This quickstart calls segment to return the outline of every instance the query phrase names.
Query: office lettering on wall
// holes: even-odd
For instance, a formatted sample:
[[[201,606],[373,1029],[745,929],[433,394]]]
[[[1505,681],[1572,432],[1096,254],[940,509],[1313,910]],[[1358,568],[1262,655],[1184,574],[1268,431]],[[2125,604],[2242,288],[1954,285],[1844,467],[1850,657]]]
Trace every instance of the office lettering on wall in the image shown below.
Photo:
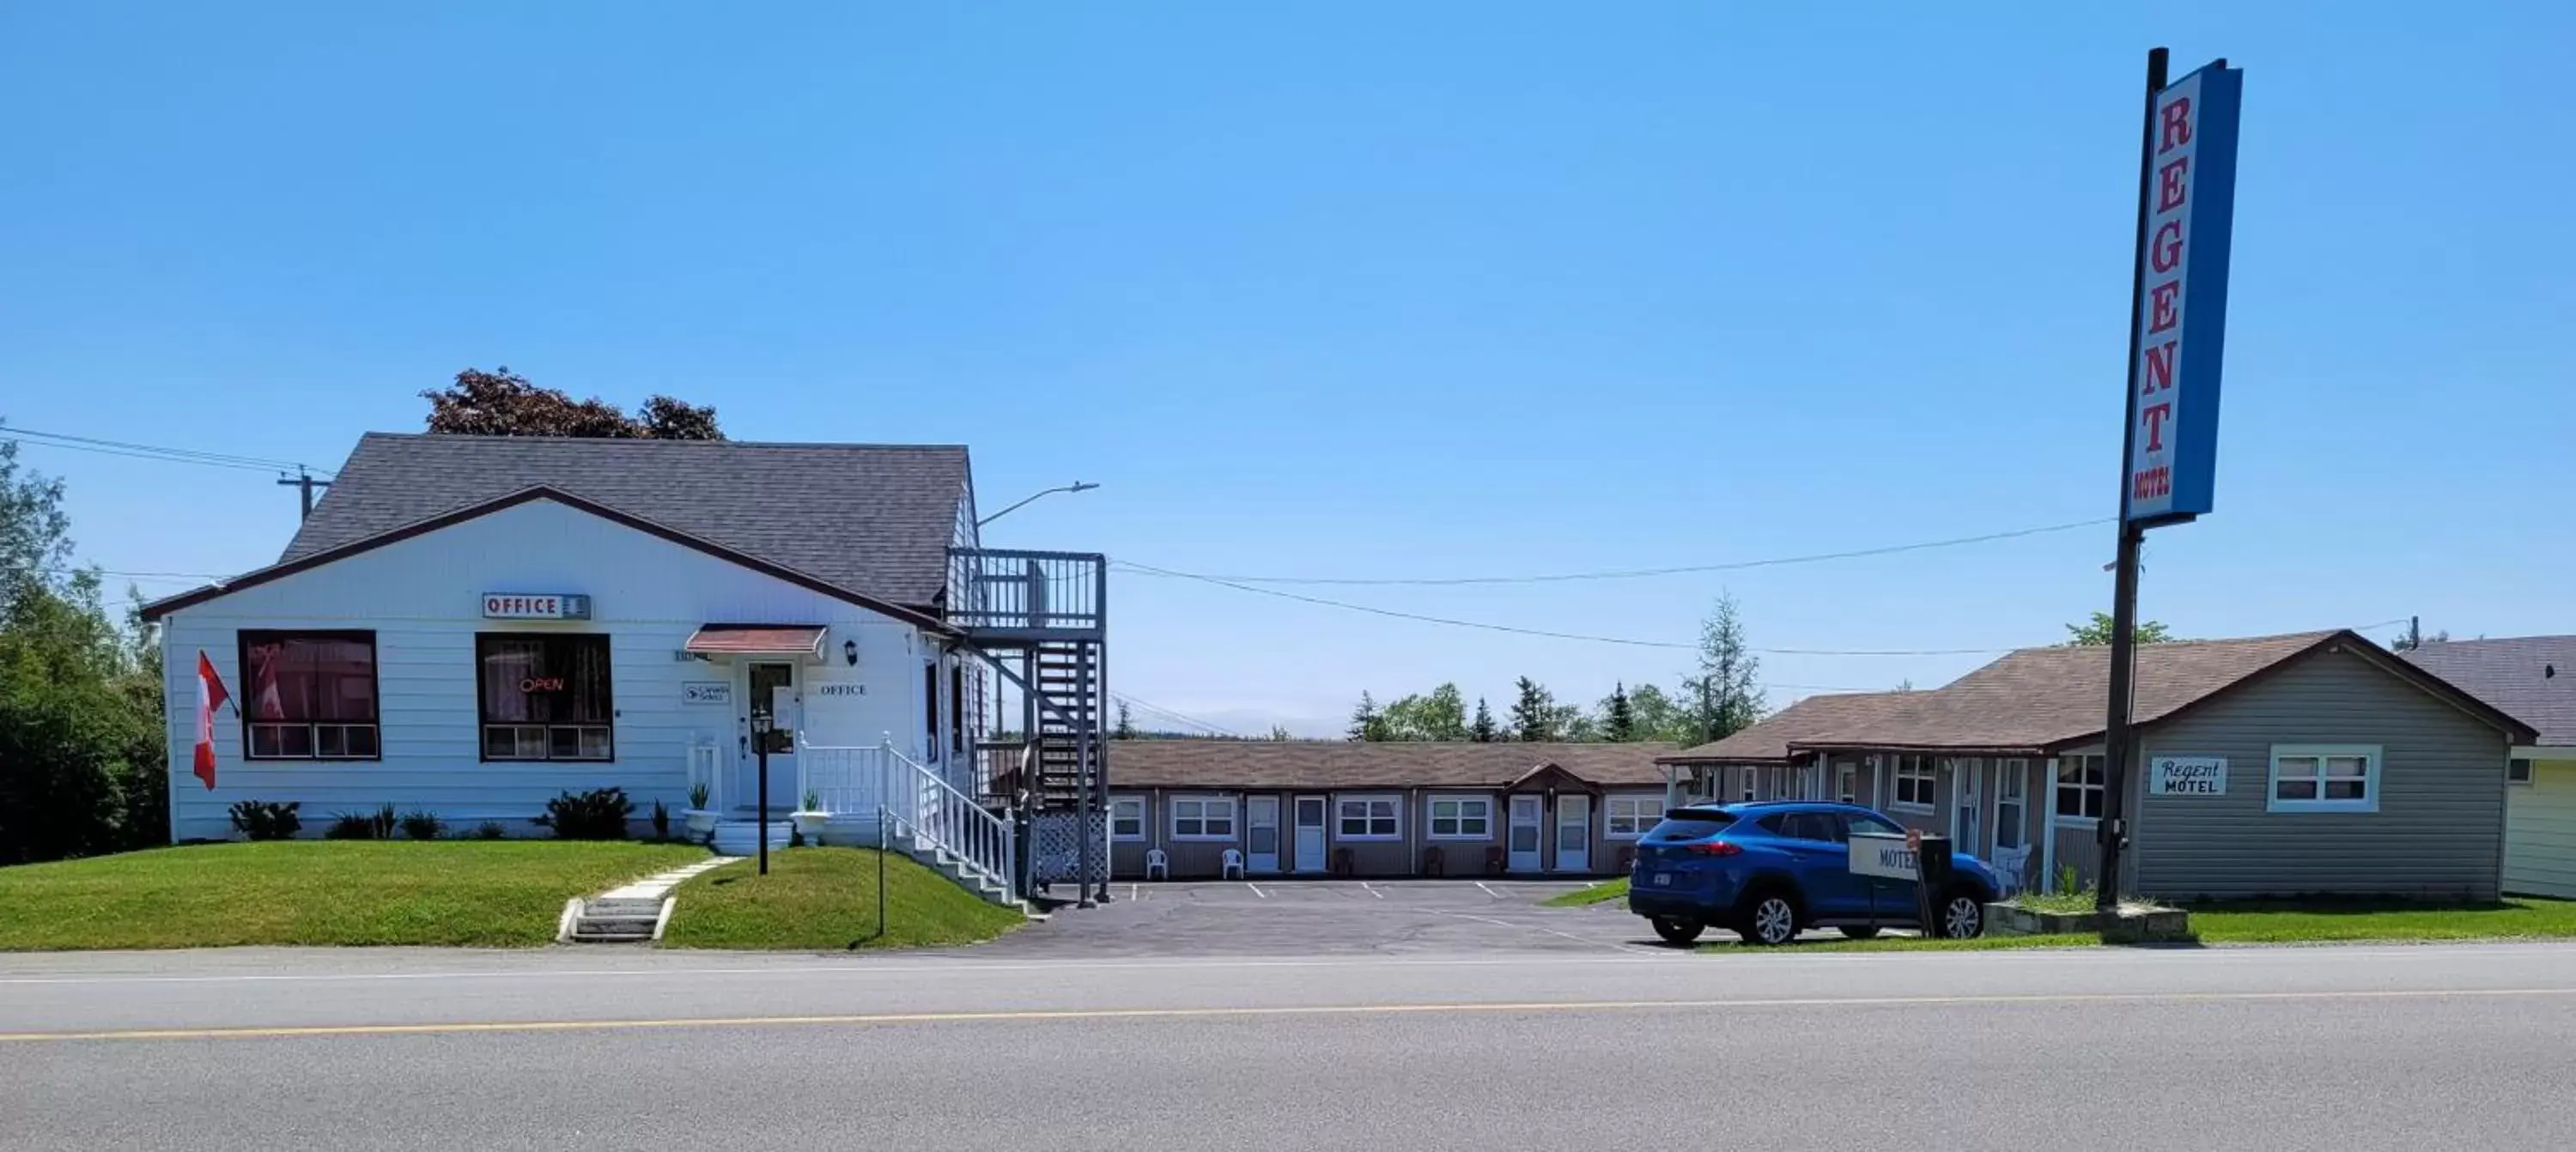
[[[488,619],[527,620],[585,620],[591,617],[590,598],[587,594],[487,592],[482,595],[482,615]]]
[[[854,683],[824,683],[815,686],[812,691],[818,696],[824,698],[853,698],[867,696],[867,689],[864,684]]]

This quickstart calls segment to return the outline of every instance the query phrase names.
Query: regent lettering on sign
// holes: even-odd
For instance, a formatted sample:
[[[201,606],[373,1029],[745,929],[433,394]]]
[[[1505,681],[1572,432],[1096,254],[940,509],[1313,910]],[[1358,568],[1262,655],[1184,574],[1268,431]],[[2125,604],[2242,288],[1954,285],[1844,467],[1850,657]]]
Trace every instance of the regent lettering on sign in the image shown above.
[[[2149,794],[2163,796],[2212,797],[2225,795],[2227,788],[2227,760],[2223,757],[2193,756],[2157,756],[2150,761]]]
[[[2185,519],[2211,511],[2212,503],[2242,71],[2212,64],[2166,86],[2155,98],[2148,150],[2148,197],[2141,276],[2138,362],[2132,368],[2137,390],[2124,513],[2131,520]]]

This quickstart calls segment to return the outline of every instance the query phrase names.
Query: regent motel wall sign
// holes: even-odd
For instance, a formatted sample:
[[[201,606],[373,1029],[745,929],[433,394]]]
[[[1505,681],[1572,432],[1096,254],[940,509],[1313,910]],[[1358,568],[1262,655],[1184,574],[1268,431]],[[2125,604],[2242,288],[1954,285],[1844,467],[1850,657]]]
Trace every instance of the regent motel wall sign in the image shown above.
[[[591,615],[590,597],[585,594],[489,592],[482,594],[482,616],[488,619],[517,620],[588,620]]]

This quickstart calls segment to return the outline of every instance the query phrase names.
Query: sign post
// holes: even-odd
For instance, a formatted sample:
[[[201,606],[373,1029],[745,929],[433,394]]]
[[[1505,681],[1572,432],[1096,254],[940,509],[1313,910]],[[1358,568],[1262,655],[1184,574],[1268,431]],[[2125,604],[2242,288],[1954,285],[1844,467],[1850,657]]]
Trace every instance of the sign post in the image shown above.
[[[2242,73],[2220,60],[2168,84],[2168,51],[2158,47],[2149,52],[2143,117],[2124,409],[2125,413],[2107,710],[2104,812],[2098,827],[2101,864],[2096,907],[2113,912],[2118,902],[2120,856],[2127,843],[2126,805],[2134,679],[2139,552],[2147,529],[2192,520],[2211,510]]]

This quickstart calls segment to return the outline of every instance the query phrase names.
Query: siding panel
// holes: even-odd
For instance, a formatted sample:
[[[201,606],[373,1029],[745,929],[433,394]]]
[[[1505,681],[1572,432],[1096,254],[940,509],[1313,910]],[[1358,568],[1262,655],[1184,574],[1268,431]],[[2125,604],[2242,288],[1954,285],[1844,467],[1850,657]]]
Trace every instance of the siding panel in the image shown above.
[[[2504,876],[2504,890],[2514,893],[2576,898],[2576,761],[2545,761],[2535,761],[2533,783],[2511,788]]]
[[[2218,797],[2142,797],[2144,771],[2132,775],[2137,891],[2168,898],[2320,894],[2376,894],[2489,900],[2497,896],[2502,865],[2507,736],[2350,652],[2324,652],[2282,669],[2179,720],[2144,733],[2145,755],[2220,755],[2229,759],[2228,791]],[[2339,744],[2381,745],[2380,804],[2376,813],[2267,813],[2269,755],[2274,744]]]

